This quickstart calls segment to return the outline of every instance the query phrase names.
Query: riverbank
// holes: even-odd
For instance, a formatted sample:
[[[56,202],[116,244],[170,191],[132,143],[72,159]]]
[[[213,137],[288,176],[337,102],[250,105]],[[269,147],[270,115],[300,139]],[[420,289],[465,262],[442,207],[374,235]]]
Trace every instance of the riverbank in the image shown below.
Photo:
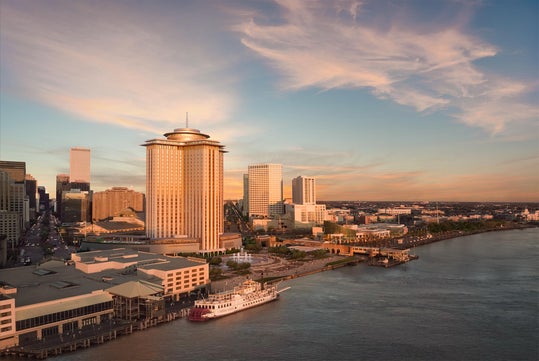
[[[48,337],[33,345],[28,345],[15,349],[10,350],[9,355],[23,357],[44,358],[101,344],[105,342],[115,340],[117,336],[128,335],[134,331],[139,331],[184,317],[189,305],[185,304],[181,306],[177,304],[176,316],[159,322],[145,321],[134,323],[130,325],[123,323],[110,328],[105,325],[98,329],[86,328],[81,334],[71,335],[74,339],[67,339],[62,335]],[[252,273],[249,277],[255,279],[262,279],[272,283],[311,275],[339,268],[350,265],[354,265],[367,259],[366,257],[352,257],[332,255],[325,258],[302,261],[288,261],[269,262],[258,268],[254,268]],[[238,276],[233,278],[212,282],[211,288],[213,292],[230,288],[242,282],[246,276]],[[472,234],[505,230],[510,229],[497,229],[465,234],[461,233],[445,234],[441,237],[434,237],[426,242],[415,245],[416,247],[430,243]],[[519,227],[510,230],[529,228],[531,227]]]
[[[393,248],[402,249],[407,249],[417,247],[428,244],[445,240],[461,237],[477,234],[483,233],[494,232],[509,231],[514,230],[521,230],[531,228],[536,228],[539,226],[532,224],[516,224],[508,222],[503,227],[484,229],[475,230],[471,231],[466,231],[456,230],[431,234],[431,237],[426,239],[406,242],[406,239],[402,244],[398,244]]]
[[[350,256],[332,255],[325,258],[305,262],[299,261],[289,261],[279,257],[273,256],[277,261],[261,266],[255,266],[251,267],[251,274],[246,276],[229,276],[229,278],[212,282],[212,292],[218,292],[239,284],[247,278],[262,279],[271,282],[276,282],[314,274],[369,260],[369,257],[359,256]],[[458,230],[438,233],[423,237],[407,237],[366,243],[365,246],[370,246],[382,248],[391,248],[403,250],[419,247],[440,241],[482,233],[506,231],[533,228],[537,228],[539,225],[531,224],[516,224],[511,222],[503,225],[504,227],[474,230],[466,232]],[[404,262],[397,262],[389,266],[396,266]],[[383,267],[389,267],[385,263]],[[414,255],[411,260],[416,258]]]

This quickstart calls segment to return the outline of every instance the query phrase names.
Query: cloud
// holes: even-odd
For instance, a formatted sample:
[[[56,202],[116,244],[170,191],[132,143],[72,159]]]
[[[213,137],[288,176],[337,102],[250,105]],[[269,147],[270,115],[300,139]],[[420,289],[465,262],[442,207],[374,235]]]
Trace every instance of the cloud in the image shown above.
[[[529,104],[519,99],[532,91],[531,87],[519,82],[504,78],[492,76],[479,90],[475,96],[459,100],[460,110],[455,114],[455,118],[461,122],[468,125],[482,128],[488,131],[492,134],[497,134],[503,132],[509,123],[513,127],[522,127],[531,129],[539,118],[539,108],[535,105]]]
[[[218,123],[226,120],[237,104],[235,93],[230,90],[231,77],[226,72],[230,58],[222,54],[218,56],[217,38],[201,43],[203,35],[194,36],[188,11],[174,10],[174,14],[167,14],[168,7],[134,7],[118,2],[90,2],[50,1],[46,2],[4,1],[2,5],[1,46],[1,56],[3,76],[2,91],[21,95],[92,121],[157,133],[173,125],[182,125],[187,111],[197,122]],[[218,21],[206,15],[208,22],[200,25],[209,28]]]
[[[393,9],[385,9],[382,2],[374,2],[378,9],[367,8],[367,4],[355,1],[287,1],[277,0],[277,4],[282,12],[281,22],[269,23],[260,23],[256,17],[243,22],[235,28],[242,36],[242,44],[266,60],[282,74],[282,89],[294,90],[312,87],[327,90],[334,88],[367,88],[377,97],[415,108],[418,112],[445,110],[450,109],[457,120],[467,125],[482,128],[493,134],[503,131],[509,123],[529,120],[537,113],[537,106],[518,100],[526,94],[526,84],[512,80],[509,86],[501,86],[496,76],[489,76],[475,64],[479,60],[496,56],[499,51],[497,47],[467,33],[459,15],[453,15],[454,23],[408,19]]]

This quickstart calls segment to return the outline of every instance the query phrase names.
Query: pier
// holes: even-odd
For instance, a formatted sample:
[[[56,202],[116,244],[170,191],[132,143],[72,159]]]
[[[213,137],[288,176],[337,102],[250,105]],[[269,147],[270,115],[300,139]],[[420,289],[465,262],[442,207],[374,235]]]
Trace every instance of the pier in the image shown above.
[[[140,331],[187,316],[190,308],[182,308],[177,310],[168,312],[162,319],[148,319],[131,322],[119,320],[112,320],[107,323],[102,323],[98,325],[89,325],[70,333],[51,335],[41,338],[43,339],[23,342],[19,345],[3,350],[0,356],[12,356],[24,358],[44,359],[51,357],[101,344],[114,340],[118,337],[124,335],[128,335],[136,331]]]

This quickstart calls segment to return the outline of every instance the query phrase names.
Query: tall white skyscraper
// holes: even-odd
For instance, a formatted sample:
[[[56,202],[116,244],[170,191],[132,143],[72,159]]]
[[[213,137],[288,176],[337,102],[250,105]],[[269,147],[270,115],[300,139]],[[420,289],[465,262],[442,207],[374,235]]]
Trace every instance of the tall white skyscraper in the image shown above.
[[[258,165],[248,165],[248,188],[249,216],[261,216],[268,217],[274,215],[279,215],[283,213],[283,193],[282,168],[282,164],[258,164]]]
[[[306,204],[304,205],[312,204],[316,204],[315,178],[309,177],[300,176],[292,179],[292,200],[294,204]]]
[[[202,133],[197,129],[187,128],[179,128],[163,135],[167,138],[148,140],[144,145],[146,149],[146,232],[148,237],[152,239],[173,237],[181,235],[198,239],[201,244],[201,251],[206,252],[221,251],[219,244],[219,235],[224,231],[223,174],[224,146],[217,141],[209,140],[210,136]]]
[[[76,147],[70,149],[70,182],[83,183],[90,183],[90,149],[84,148],[80,148]]]

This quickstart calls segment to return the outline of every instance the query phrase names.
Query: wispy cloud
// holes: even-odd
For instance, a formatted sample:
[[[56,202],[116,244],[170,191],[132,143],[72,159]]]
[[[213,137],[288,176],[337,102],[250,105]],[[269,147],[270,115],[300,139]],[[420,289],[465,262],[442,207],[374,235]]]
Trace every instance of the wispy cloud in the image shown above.
[[[194,23],[189,18],[189,12],[176,8],[174,14],[167,14],[167,7],[146,5],[146,12],[122,2],[14,1],[2,1],[0,43],[3,74],[2,91],[21,94],[48,105],[77,115],[91,121],[105,123],[157,133],[183,123],[186,111],[199,121],[216,123],[226,120],[236,105],[236,96],[230,89],[231,80],[226,71],[229,58],[222,54],[218,57],[211,41],[203,44],[190,27]],[[219,21],[207,17],[206,29]]]
[[[324,1],[276,0],[282,15],[280,23],[259,22],[260,15],[242,23],[235,29],[242,34],[242,43],[247,47],[271,63],[283,76],[281,86],[285,89],[299,89],[313,87],[328,90],[334,88],[368,88],[375,96],[392,100],[400,104],[413,107],[420,112],[449,109],[458,121],[468,125],[481,128],[492,134],[500,133],[510,124],[516,122],[528,122],[537,117],[538,107],[522,100],[530,88],[522,82],[502,80],[488,74],[476,65],[477,60],[496,56],[500,49],[467,32],[461,16],[455,13],[453,23],[435,21],[416,23],[394,11],[384,11],[386,27],[381,25],[379,14],[373,14],[373,9],[365,10],[365,4],[357,1]]]

